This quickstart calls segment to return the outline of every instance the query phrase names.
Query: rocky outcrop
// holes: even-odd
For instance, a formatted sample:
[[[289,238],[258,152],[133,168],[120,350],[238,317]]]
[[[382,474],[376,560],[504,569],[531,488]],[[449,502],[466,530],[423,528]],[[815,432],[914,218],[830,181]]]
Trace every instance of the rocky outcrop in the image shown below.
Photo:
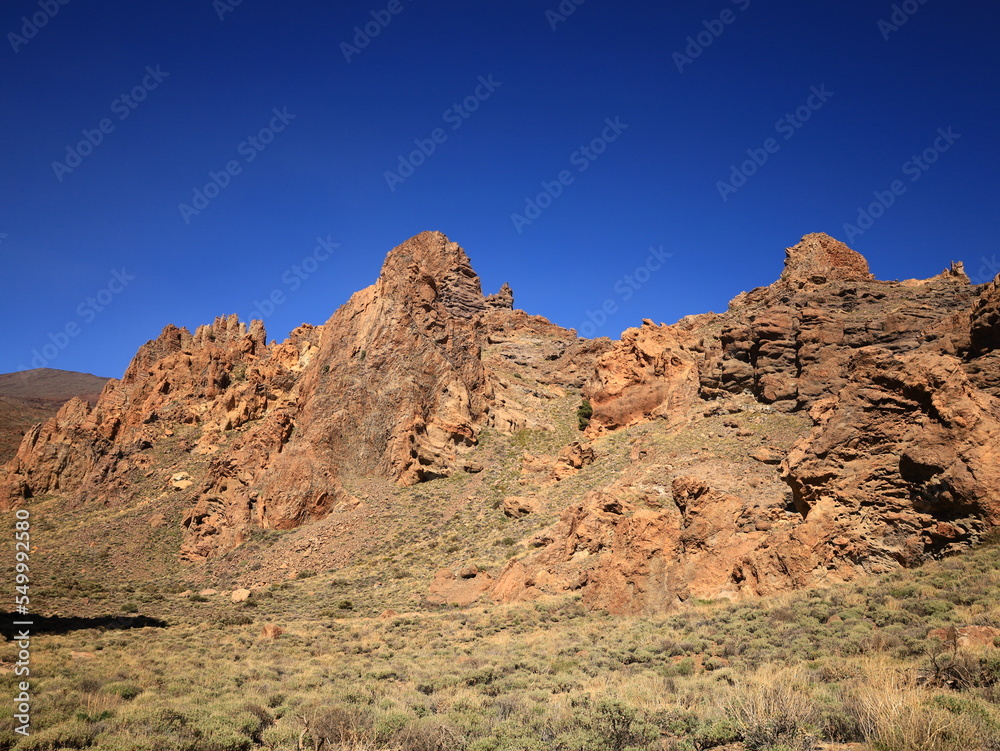
[[[492,577],[486,572],[480,570],[473,565],[456,571],[449,569],[442,569],[435,576],[428,590],[427,599],[430,604],[468,606],[475,602],[490,589],[493,583]]]
[[[818,427],[790,453],[783,467],[784,477],[792,489],[796,506],[807,517],[818,504],[833,505],[861,519],[873,520],[881,529],[882,551],[906,566],[976,540],[986,526],[1000,524],[1000,400],[973,387],[957,359],[925,352],[899,357],[876,350],[860,354],[851,364],[851,383],[840,393],[820,402],[812,410]]]
[[[217,463],[196,504],[183,521],[188,535],[181,555],[194,560],[238,545],[253,527],[288,529],[358,505],[360,501],[344,490],[342,479],[375,475],[410,484],[445,476],[465,466],[464,455],[476,444],[478,431],[489,422],[488,406],[493,389],[482,363],[484,298],[465,251],[440,233],[422,233],[393,250],[385,260],[377,283],[353,296],[324,324],[310,366],[302,373],[293,409],[277,411],[256,429],[239,438],[228,455]]]
[[[846,368],[853,353],[863,347],[878,345],[897,353],[910,351],[947,332],[934,333],[934,326],[963,310],[967,310],[976,295],[963,272],[952,268],[931,279],[887,283],[873,278],[863,257],[839,242],[823,234],[806,235],[799,244],[787,250],[785,270],[776,284],[744,293],[732,300],[718,332],[703,337],[704,360],[700,363],[701,396],[708,398],[746,392],[763,402],[788,410],[807,408],[818,399],[841,388],[847,381]]]
[[[513,309],[514,303],[513,291],[509,284],[505,282],[498,292],[487,296],[485,300],[487,307],[493,309]]]
[[[302,427],[293,444],[317,447],[338,466],[354,474],[378,473],[409,484],[449,474],[457,467],[462,453],[475,444],[478,429],[486,423],[491,390],[482,361],[484,297],[464,250],[440,233],[422,233],[390,252],[375,285],[356,294],[326,322],[315,366],[304,376],[297,423]]]
[[[532,484],[544,487],[558,482],[577,473],[584,467],[594,463],[596,456],[592,445],[585,444],[575,441],[562,448],[556,456],[544,455],[535,455],[526,453],[522,456],[521,477],[520,481],[521,485]]]
[[[593,437],[653,420],[697,436],[703,417],[747,407],[733,400],[750,397],[772,410],[809,410],[816,426],[785,455],[765,444],[745,455],[764,470],[777,464],[791,495],[756,489],[756,479],[741,488],[740,465],[714,463],[707,443],[700,473],[676,474],[668,464],[643,466],[644,451],[636,452],[620,479],[566,509],[557,523],[528,542],[535,550],[505,566],[492,592],[501,602],[578,591],[589,606],[624,613],[654,612],[693,598],[739,598],[844,580],[913,565],[968,547],[1000,521],[1000,402],[997,398],[998,281],[976,291],[958,264],[928,280],[882,282],[873,278],[863,257],[826,235],[809,235],[787,252],[785,273],[774,285],[739,295],[725,314],[689,317],[672,326],[645,325],[629,331],[597,361],[597,377],[587,391],[594,409],[588,434]],[[659,494],[649,494],[627,479],[660,475]],[[737,436],[754,436],[753,430],[739,430]]]
[[[1000,521],[1000,462],[1000,281],[974,288],[958,264],[931,279],[890,282],[874,279],[863,257],[826,235],[809,235],[787,251],[785,270],[776,283],[737,296],[725,313],[691,316],[669,326],[646,320],[616,341],[587,338],[514,308],[509,286],[486,298],[465,252],[439,232],[417,235],[388,253],[376,283],[352,296],[321,326],[302,325],[280,344],[267,342],[262,324],[224,317],[193,332],[171,326],[141,348],[121,380],[110,380],[94,406],[76,399],[26,435],[15,458],[0,472],[0,503],[6,508],[51,494],[70,504],[150,504],[155,510],[147,528],[181,524],[181,558],[199,562],[239,546],[257,529],[291,529],[324,519],[323,545],[345,548],[364,522],[366,544],[376,546],[392,532],[375,528],[388,480],[405,486],[467,472],[468,489],[443,512],[458,517],[464,504],[492,502],[478,510],[517,530],[546,518],[549,527],[525,540],[501,538],[516,554],[498,572],[458,561],[431,582],[430,602],[468,604],[486,596],[507,601],[578,592],[588,606],[623,613],[657,612],[694,599],[742,598],[841,581],[912,565],[970,546]],[[575,410],[589,402],[593,414],[581,435]],[[537,430],[553,431],[536,449]],[[496,441],[492,431],[516,436]]]
[[[804,236],[798,245],[786,249],[785,268],[778,282],[778,286],[789,289],[802,289],[812,286],[819,286],[834,282],[868,282],[875,281],[866,259],[843,243],[823,233],[812,233]]]
[[[660,325],[646,319],[641,328],[631,328],[622,333],[621,341],[597,360],[597,378],[585,391],[593,410],[587,433],[593,436],[655,418],[662,418],[676,423],[685,419],[689,410],[698,400],[698,362],[697,341],[682,328]]]
[[[221,435],[262,417],[286,396],[295,379],[288,366],[298,367],[299,350],[308,351],[310,332],[295,332],[286,344],[270,349],[264,344],[264,330],[258,321],[249,330],[232,315],[200,328],[194,333],[168,325],[158,338],[142,346],[121,380],[110,379],[93,409],[79,399],[66,404],[56,417],[34,430],[22,442],[17,456],[0,472],[0,500],[9,506],[23,499],[57,491],[68,496],[70,503],[94,502],[123,503],[131,501],[131,480],[154,465],[153,449],[173,432],[168,426],[193,426],[199,435],[189,450],[211,453]]]
[[[182,493],[191,503],[180,519],[184,535],[181,558],[200,561],[241,544],[253,528],[290,529],[361,504],[343,485],[347,478],[378,476],[409,485],[473,468],[467,458],[484,426],[510,432],[526,427],[551,428],[536,406],[566,394],[563,384],[584,384],[603,345],[582,342],[570,331],[512,309],[513,297],[507,284],[488,303],[464,250],[440,233],[426,231],[389,252],[375,284],[351,297],[323,326],[303,325],[283,343],[267,345],[262,322],[243,323],[230,315],[194,331],[170,326],[140,349],[121,380],[109,382],[93,411],[82,401],[71,402],[53,420],[32,430],[0,477],[0,497],[7,507],[44,493],[65,493],[70,503],[127,503],[135,501],[137,481],[161,470],[160,490]],[[513,361],[532,375],[531,383],[513,378],[505,366]],[[196,473],[185,457],[205,457],[208,467]]]
[[[694,599],[744,599],[798,588],[851,580],[861,574],[892,570],[899,563],[874,554],[880,541],[866,542],[866,533],[879,527],[879,522],[859,529],[857,517],[823,508],[808,518],[789,510],[780,494],[733,493],[714,487],[708,477],[681,474],[671,481],[667,495],[622,482],[596,492],[564,511],[559,521],[527,542],[536,551],[506,564],[491,591],[493,597],[503,602],[531,600],[548,595],[579,593],[587,606],[621,614],[657,613]]]

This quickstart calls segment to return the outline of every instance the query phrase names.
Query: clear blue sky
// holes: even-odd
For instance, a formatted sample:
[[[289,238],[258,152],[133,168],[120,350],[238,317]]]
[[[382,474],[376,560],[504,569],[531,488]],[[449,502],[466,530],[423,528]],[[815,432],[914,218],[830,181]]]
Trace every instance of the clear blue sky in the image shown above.
[[[346,1],[182,0],[135,2],[7,0],[0,12],[0,200],[0,254],[3,264],[1,373],[39,365],[120,377],[136,349],[169,322],[191,328],[228,312],[247,317],[276,290],[274,310],[263,304],[269,337],[281,340],[296,324],[323,322],[352,292],[373,282],[386,252],[420,230],[441,230],[467,249],[488,293],[509,281],[518,306],[565,326],[614,337],[646,316],[666,323],[690,313],[720,310],[741,290],[770,283],[780,274],[784,248],[807,232],[827,231],[866,255],[880,278],[926,277],[961,259],[973,275],[997,273],[999,151],[997,4],[907,0],[893,19],[893,3],[724,1],[615,3],[599,0],[549,2]],[[845,228],[878,193],[893,204],[853,238]],[[193,201],[212,174],[224,185],[205,203]],[[525,201],[543,192],[549,185],[541,212],[526,214]],[[587,315],[609,302],[612,311],[598,328]]]

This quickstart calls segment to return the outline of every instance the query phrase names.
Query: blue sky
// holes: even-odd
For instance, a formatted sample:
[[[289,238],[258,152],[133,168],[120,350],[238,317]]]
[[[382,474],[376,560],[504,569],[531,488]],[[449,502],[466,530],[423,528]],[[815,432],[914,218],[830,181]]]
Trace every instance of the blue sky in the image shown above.
[[[767,3],[760,0],[614,4],[605,0],[482,3],[412,0],[279,3],[275,0],[184,0],[133,2],[9,0],[0,12],[0,106],[0,255],[3,265],[1,373],[42,366],[120,376],[137,348],[169,323],[192,328],[227,313],[264,318],[270,337],[280,339],[301,322],[322,323],[352,292],[374,282],[386,251],[423,229],[441,230],[467,249],[488,293],[509,281],[518,307],[587,333],[614,336],[646,317],[670,323],[687,314],[724,309],[733,295],[778,278],[785,248],[809,232],[826,231],[864,253],[881,279],[927,277],[959,259],[978,281],[997,274],[998,184],[997,5],[982,3],[907,2]]]

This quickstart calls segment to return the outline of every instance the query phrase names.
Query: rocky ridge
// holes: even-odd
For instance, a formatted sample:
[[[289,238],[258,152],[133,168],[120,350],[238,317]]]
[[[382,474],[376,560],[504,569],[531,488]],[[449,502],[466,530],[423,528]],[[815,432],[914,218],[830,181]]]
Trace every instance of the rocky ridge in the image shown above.
[[[1000,519],[998,348],[1000,333],[1000,282],[973,288],[958,265],[929,280],[879,281],[863,257],[825,234],[808,235],[787,251],[784,272],[776,283],[737,296],[725,313],[690,316],[671,326],[645,321],[616,341],[589,340],[515,308],[510,287],[485,297],[465,252],[440,233],[422,233],[390,252],[374,285],[353,295],[324,325],[299,327],[284,342],[267,344],[263,324],[222,317],[192,333],[171,326],[141,348],[121,381],[110,380],[95,407],[76,399],[26,435],[15,458],[0,472],[0,502],[7,508],[55,494],[71,507],[132,504],[137,483],[162,482],[164,498],[179,493],[189,501],[179,519],[182,559],[201,562],[240,547],[256,529],[304,529],[335,514],[344,549],[380,497],[365,489],[369,477],[407,486],[484,472],[480,443],[490,431],[513,438],[555,431],[576,415],[558,412],[577,393],[593,408],[586,430],[554,452],[522,451],[517,490],[496,506],[496,514],[523,520],[550,515],[555,523],[523,539],[508,563],[489,572],[460,559],[428,583],[431,601],[526,600],[578,592],[589,606],[616,612],[657,612],[690,600],[749,597],[911,566],[973,544]],[[177,454],[204,459],[204,472],[178,473]]]

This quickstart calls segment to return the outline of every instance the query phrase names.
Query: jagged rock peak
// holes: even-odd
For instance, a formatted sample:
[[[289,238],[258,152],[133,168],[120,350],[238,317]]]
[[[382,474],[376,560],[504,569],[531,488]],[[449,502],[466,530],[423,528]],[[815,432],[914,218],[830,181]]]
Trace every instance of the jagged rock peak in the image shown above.
[[[199,326],[193,337],[195,346],[203,346],[208,343],[225,344],[248,334],[247,326],[234,314],[226,316],[217,316],[212,324]],[[250,328],[256,336],[263,336],[263,325],[261,321],[253,321]]]
[[[244,340],[241,344],[235,345],[248,354],[257,354],[266,347],[266,332],[262,321],[256,320],[252,321],[249,328],[234,315],[216,317],[212,324],[200,325],[192,335],[186,327],[178,327],[172,324],[166,325],[157,338],[141,346],[131,362],[122,379],[124,384],[130,385],[144,378],[153,364],[181,350],[234,346],[235,341]]]
[[[438,301],[453,315],[463,318],[469,318],[486,308],[479,278],[471,266],[471,262],[463,249],[440,232],[425,231],[411,238],[391,251],[384,262],[378,283],[382,292],[423,304]]]
[[[874,277],[864,256],[853,250],[843,243],[824,233],[812,233],[804,236],[798,245],[786,249],[785,267],[780,280],[789,285],[800,288],[808,284],[816,285],[834,281],[873,281]]]
[[[492,309],[513,309],[514,302],[513,291],[509,284],[505,282],[497,293],[492,294],[486,297],[486,306]]]

